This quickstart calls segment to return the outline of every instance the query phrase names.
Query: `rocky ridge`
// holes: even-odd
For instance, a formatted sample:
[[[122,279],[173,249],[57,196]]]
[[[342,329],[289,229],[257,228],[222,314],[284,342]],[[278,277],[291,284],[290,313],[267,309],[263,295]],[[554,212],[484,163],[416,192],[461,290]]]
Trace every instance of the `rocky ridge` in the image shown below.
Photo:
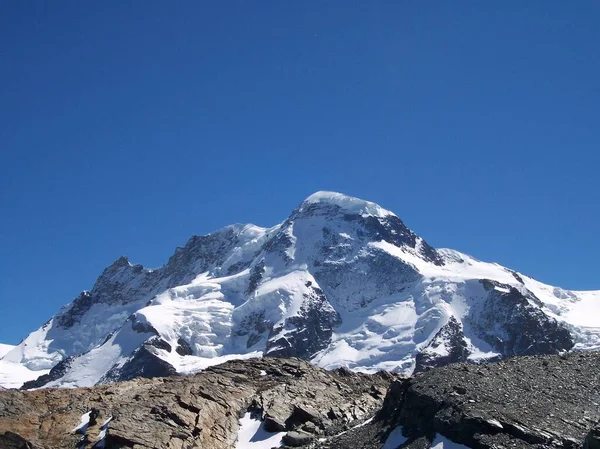
[[[332,372],[317,368],[302,360],[266,358],[243,361],[233,361],[210,368],[197,375],[135,380],[90,388],[70,389],[49,389],[30,391],[4,390],[0,392],[0,448],[90,448],[102,442],[104,448],[145,448],[179,449],[206,448],[217,449],[234,447],[238,434],[240,418],[249,411],[263,419],[265,430],[269,432],[286,432],[287,441],[297,442],[339,433],[355,422],[360,422],[373,415],[380,407],[389,384],[396,376],[385,373],[372,376],[341,370]],[[74,431],[85,418],[90,420],[84,427]]]
[[[0,448],[90,448],[97,444],[104,428],[104,449],[129,448],[234,448],[239,443],[241,418],[246,415],[261,420],[264,433],[280,436],[284,445],[309,449],[428,449],[432,448],[523,449],[597,449],[600,439],[600,352],[586,352],[547,356],[526,356],[485,364],[458,363],[427,370],[410,378],[404,378],[387,373],[369,375],[354,373],[347,370],[325,371],[299,359],[267,358],[230,362],[210,368],[197,375],[135,380],[90,388],[25,391],[0,390]],[[90,418],[83,431],[73,432],[87,412]]]
[[[458,363],[427,371],[408,380],[393,382],[381,410],[372,422],[334,439],[327,444],[312,447],[338,449],[353,447],[367,449],[380,449],[393,430],[402,433],[402,444],[389,448],[429,449],[437,434],[467,448],[488,449],[512,448],[527,449],[570,449],[598,447],[600,411],[600,352],[563,354],[556,356],[536,356],[516,357],[495,363],[477,364]]]

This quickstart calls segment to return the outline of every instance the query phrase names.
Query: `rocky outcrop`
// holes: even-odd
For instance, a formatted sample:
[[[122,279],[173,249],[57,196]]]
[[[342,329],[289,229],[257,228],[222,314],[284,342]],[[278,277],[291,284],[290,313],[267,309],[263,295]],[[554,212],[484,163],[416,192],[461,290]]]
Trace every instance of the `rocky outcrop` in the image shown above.
[[[239,418],[250,409],[262,415],[271,430],[288,432],[286,439],[294,444],[302,444],[341,432],[354,422],[360,422],[373,415],[381,406],[387,387],[394,376],[387,374],[370,376],[347,371],[327,372],[298,359],[263,358],[253,360],[228,362],[193,376],[173,376],[166,378],[142,379],[82,389],[54,389],[30,391],[4,390],[0,392],[0,447],[15,448],[90,448],[104,437],[105,448],[232,448],[237,438]]]
[[[297,357],[309,359],[316,353],[330,345],[334,328],[341,324],[341,319],[339,315],[327,300],[321,289],[312,285],[310,281],[305,284],[308,290],[303,296],[304,300],[297,315],[289,318],[279,327],[272,330],[267,346],[267,354],[272,356],[287,357]]]
[[[600,416],[600,353],[574,353],[556,356],[517,357],[504,361],[479,365],[469,364],[455,364],[431,370],[408,380],[393,382],[381,410],[373,422],[323,444],[321,448],[381,448],[391,431],[401,426],[405,441],[401,448],[429,448],[436,435],[441,435],[450,440],[468,447],[482,449],[502,448],[541,449],[560,448],[569,449],[598,447],[598,420]]]
[[[586,438],[584,444],[584,449],[600,449],[600,423],[599,423],[592,429],[591,429]]]
[[[416,373],[432,368],[449,364],[449,363],[466,362],[469,355],[468,346],[460,323],[452,316],[445,325],[441,328],[428,345],[428,346],[418,353],[415,359],[415,373]]]
[[[51,369],[49,373],[41,376],[36,379],[29,381],[23,383],[21,389],[25,390],[44,387],[43,386],[52,381],[61,378],[65,374],[70,367],[74,357],[68,357],[60,362]]]
[[[574,344],[573,338],[565,325],[548,316],[540,309],[541,301],[531,293],[524,293],[515,287],[486,279],[480,280],[488,294],[486,300],[475,305],[470,311],[468,319],[481,338],[506,357],[522,355],[551,354],[556,354],[573,348]]]

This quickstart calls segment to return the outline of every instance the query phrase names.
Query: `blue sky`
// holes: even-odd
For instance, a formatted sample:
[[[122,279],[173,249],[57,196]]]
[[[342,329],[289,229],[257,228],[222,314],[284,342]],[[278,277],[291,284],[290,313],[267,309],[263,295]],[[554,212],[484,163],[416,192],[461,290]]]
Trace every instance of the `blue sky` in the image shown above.
[[[600,133],[600,4],[595,1],[470,2],[236,2],[77,2],[3,2],[0,13],[0,342],[16,343],[92,283],[104,267],[123,254],[147,266],[159,266],[193,234],[203,234],[237,221],[270,226],[284,219],[305,197],[317,190],[335,190],[374,201],[397,213],[409,226],[436,247],[451,247],[516,269],[549,283],[575,289],[600,289],[597,228],[600,217]]]

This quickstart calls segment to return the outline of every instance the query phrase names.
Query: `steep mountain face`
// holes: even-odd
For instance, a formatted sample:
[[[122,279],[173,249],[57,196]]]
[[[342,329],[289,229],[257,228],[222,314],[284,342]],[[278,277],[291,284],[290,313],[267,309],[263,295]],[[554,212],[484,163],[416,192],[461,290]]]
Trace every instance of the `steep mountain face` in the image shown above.
[[[564,351],[600,348],[600,292],[572,292],[540,283],[524,275],[498,265],[482,262],[453,250],[432,248],[392,213],[371,202],[329,192],[319,192],[306,199],[283,223],[268,229],[250,225],[233,225],[206,236],[194,236],[160,268],[152,271],[121,257],[103,272],[91,290],[84,292],[0,360],[0,384],[13,387],[30,379],[25,388],[90,386],[139,376],[152,377],[176,373],[192,373],[230,359],[267,355],[304,358],[324,368],[347,367],[356,371],[373,372],[381,370],[409,373],[457,361],[489,360],[516,355],[553,354]]]

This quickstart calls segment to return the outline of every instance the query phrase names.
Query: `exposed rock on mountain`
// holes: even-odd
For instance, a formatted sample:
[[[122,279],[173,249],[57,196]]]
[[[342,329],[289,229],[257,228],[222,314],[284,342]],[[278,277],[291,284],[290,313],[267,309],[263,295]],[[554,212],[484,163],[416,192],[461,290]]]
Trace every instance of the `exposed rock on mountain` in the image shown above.
[[[386,374],[370,376],[346,371],[325,371],[299,359],[268,358],[243,361],[234,361],[210,368],[196,376],[173,376],[166,378],[144,379],[140,378],[127,382],[81,389],[47,389],[27,392],[6,390],[0,392],[0,447],[90,448],[101,441],[106,449],[119,448],[233,448],[238,438],[241,417],[251,411],[264,419],[266,431],[282,432],[280,439],[287,433],[288,440],[316,441],[317,437],[338,433],[354,422],[360,422],[371,416],[380,408],[392,375]]]
[[[329,370],[344,367],[361,372],[392,371],[407,374],[452,362],[490,360],[517,355],[554,354],[567,350],[600,349],[600,292],[571,292],[539,283],[527,276],[495,264],[482,262],[453,250],[435,249],[411,230],[397,216],[374,203],[331,192],[319,192],[306,199],[281,223],[269,229],[251,225],[232,225],[206,236],[194,236],[173,254],[165,265],[152,271],[121,256],[102,273],[90,291],[85,291],[0,360],[0,385],[17,387],[30,380],[24,387],[79,387],[143,376],[192,373],[231,359],[268,355],[301,357]]]

